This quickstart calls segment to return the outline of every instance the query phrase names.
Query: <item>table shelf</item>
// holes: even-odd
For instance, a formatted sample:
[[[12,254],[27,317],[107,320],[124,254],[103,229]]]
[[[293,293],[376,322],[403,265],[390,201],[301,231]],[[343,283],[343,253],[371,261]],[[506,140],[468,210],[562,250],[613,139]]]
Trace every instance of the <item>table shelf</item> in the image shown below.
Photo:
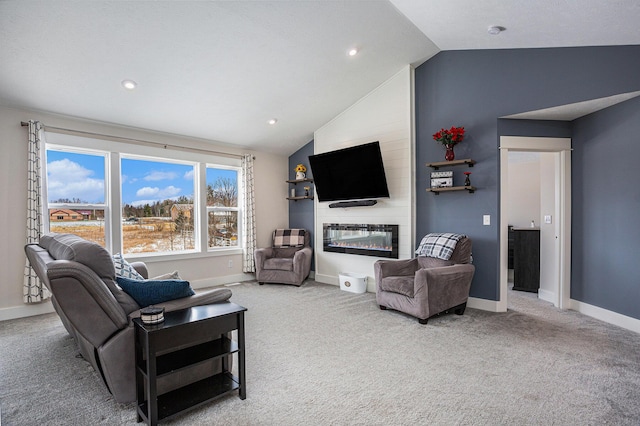
[[[224,372],[204,379],[162,395],[158,396],[157,401],[158,418],[164,420],[170,418],[175,415],[200,406],[240,388],[239,379],[228,372]],[[138,412],[145,421],[148,421],[147,405],[146,401],[138,405]]]
[[[137,401],[136,408],[138,420],[153,426],[160,421],[186,410],[194,408],[230,392],[238,390],[240,399],[246,399],[244,337],[244,313],[247,309],[230,302],[199,306],[166,313],[162,323],[152,325],[143,323],[139,317],[133,320],[135,328],[136,394]],[[236,354],[238,361],[238,378],[229,371],[232,354]],[[236,329],[238,342],[229,338]]]

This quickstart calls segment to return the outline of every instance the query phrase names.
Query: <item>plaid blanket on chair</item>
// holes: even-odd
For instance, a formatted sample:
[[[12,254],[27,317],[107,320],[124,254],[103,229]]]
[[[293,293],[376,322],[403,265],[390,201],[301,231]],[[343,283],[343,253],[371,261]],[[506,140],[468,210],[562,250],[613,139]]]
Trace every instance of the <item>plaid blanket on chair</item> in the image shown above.
[[[305,229],[275,229],[273,237],[273,247],[281,248],[288,247],[300,247],[304,246],[305,238]]]
[[[449,260],[453,252],[458,241],[467,235],[448,233],[430,233],[424,237],[415,253],[419,256],[423,256],[432,257],[445,260]]]

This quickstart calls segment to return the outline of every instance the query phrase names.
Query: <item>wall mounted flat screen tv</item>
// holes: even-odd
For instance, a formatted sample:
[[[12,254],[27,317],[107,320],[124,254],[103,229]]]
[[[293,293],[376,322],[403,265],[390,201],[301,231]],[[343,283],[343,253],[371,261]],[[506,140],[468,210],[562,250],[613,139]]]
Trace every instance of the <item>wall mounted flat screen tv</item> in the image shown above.
[[[313,175],[314,184],[319,201],[358,200],[380,198],[388,198],[389,194],[379,141],[314,155],[309,156],[310,167]]]

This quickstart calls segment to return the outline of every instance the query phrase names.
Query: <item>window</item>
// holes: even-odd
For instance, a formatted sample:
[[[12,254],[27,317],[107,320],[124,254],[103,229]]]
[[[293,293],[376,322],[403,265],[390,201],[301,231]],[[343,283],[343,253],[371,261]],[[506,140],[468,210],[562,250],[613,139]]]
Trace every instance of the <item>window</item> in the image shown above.
[[[238,216],[239,212],[238,193],[238,169],[224,169],[212,167],[207,167],[206,173],[207,193],[208,239],[208,248],[238,246]]]
[[[60,149],[47,149],[46,153],[47,165],[47,207],[50,232],[67,233],[72,233],[106,247],[105,235],[105,210],[108,206],[105,202],[105,173],[107,161],[105,153],[90,152],[72,152]]]
[[[55,232],[75,234],[100,244],[113,253],[122,253],[131,257],[138,257],[199,254],[206,253],[239,253],[242,242],[242,230],[238,219],[242,217],[240,159],[182,151],[169,151],[157,148],[55,133],[47,133],[46,156],[46,188],[48,192],[45,219],[45,229]]]
[[[121,158],[122,229],[123,254],[144,253],[172,252],[194,250],[196,246],[194,219],[194,184],[195,166],[191,164],[133,158]]]

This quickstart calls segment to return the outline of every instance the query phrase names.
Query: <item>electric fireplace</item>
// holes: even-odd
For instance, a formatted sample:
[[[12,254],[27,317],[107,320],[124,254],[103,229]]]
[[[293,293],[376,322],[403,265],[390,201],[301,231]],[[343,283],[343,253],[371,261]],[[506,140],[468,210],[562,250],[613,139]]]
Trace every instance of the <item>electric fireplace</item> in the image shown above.
[[[398,225],[374,224],[323,224],[323,250],[327,252],[331,252],[360,255],[390,258],[398,258]]]

